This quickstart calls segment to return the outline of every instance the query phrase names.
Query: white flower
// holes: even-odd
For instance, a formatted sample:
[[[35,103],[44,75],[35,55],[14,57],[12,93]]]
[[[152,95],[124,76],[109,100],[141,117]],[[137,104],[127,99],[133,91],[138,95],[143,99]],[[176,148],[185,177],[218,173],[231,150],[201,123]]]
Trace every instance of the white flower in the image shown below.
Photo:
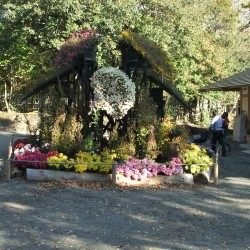
[[[127,113],[129,109],[130,109],[134,106],[135,98],[135,86],[134,84],[125,73],[117,68],[111,67],[103,68],[95,72],[91,80],[91,85],[94,90],[94,100],[92,103],[92,110],[99,109],[104,110],[115,119],[120,119],[124,117]]]
[[[25,152],[24,148],[20,148],[19,150],[18,148],[14,150],[14,155],[16,156],[20,155],[23,155]]]
[[[24,145],[24,150],[30,151],[31,147],[31,144],[28,144]]]
[[[34,152],[38,149],[34,147],[33,147],[29,150],[32,152]]]

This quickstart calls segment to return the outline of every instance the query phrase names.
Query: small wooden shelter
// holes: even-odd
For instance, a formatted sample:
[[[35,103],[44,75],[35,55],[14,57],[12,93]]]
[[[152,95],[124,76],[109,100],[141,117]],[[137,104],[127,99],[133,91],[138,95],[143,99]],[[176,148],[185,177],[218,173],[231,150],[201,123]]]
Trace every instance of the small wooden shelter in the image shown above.
[[[201,88],[200,89],[201,92],[214,91],[238,91],[240,94],[240,101],[234,123],[234,140],[239,141],[243,140],[246,134],[246,133],[250,128],[250,69],[247,69],[243,71],[235,74],[227,78],[225,78],[217,82],[213,83]]]

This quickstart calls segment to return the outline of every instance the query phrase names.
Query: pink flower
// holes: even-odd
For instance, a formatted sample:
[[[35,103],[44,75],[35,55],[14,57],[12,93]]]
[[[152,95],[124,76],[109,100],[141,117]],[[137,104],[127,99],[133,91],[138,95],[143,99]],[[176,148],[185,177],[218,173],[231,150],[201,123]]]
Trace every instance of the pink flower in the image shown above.
[[[60,47],[60,49],[57,54],[55,59],[55,63],[56,67],[59,67],[64,66],[70,63],[74,60],[77,55],[83,53],[85,49],[89,46],[88,43],[89,41],[98,35],[97,31],[95,30],[84,30],[82,31],[74,32],[69,39],[64,42]]]
[[[183,172],[182,162],[180,158],[176,157],[171,159],[170,165],[156,163],[147,159],[146,158],[141,160],[134,158],[132,158],[129,160],[124,161],[124,164],[118,167],[117,168],[117,173],[122,173],[122,170],[124,175],[124,176],[133,180],[137,180],[141,181],[141,180],[146,178],[155,176],[159,174],[163,174],[167,176],[171,176],[173,174],[179,174]]]

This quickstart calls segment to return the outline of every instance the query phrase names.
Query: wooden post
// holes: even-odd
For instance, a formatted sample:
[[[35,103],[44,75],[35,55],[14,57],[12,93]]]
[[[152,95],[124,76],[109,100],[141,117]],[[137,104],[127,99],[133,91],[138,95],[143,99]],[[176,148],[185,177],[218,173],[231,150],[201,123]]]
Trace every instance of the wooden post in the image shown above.
[[[217,185],[218,185],[218,163],[214,163],[214,184]]]
[[[8,159],[12,159],[13,151],[13,142],[12,144],[10,143],[8,150]]]
[[[219,169],[218,162],[219,154],[220,146],[219,146],[216,152],[214,163],[213,165],[214,169],[214,184],[217,185],[218,185],[218,181],[219,177],[218,178],[219,173]]]
[[[13,148],[14,143],[13,139],[13,135],[12,137],[12,140],[9,145],[8,152],[8,157],[5,163],[6,165],[6,180],[10,181],[11,177],[11,176],[12,168],[11,170],[12,165],[11,158],[12,160]]]
[[[115,162],[112,167],[112,183],[115,184],[116,184],[116,169],[117,165]]]
[[[10,181],[11,175],[11,161],[10,160],[6,160],[5,164],[6,168],[5,177],[6,175],[6,180],[9,181]]]

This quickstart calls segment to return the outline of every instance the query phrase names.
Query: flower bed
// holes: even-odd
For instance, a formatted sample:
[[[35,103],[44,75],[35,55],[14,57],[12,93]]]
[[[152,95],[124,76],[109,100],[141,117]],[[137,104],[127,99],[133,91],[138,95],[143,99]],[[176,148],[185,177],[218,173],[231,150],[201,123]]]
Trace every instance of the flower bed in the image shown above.
[[[154,185],[166,183],[179,183],[194,184],[193,175],[184,173],[181,160],[178,158],[173,158],[169,164],[165,164],[155,163],[154,161],[150,161],[146,159],[141,160],[133,158],[121,164],[115,163],[110,165],[111,168],[113,164],[112,174],[102,174],[97,172],[93,173],[85,172],[78,173],[66,171],[59,171],[43,169],[32,169],[28,168],[26,169],[27,179],[37,181],[82,181],[86,182],[90,181],[101,182],[112,182],[118,185]],[[74,169],[78,169],[77,165],[84,166],[87,168],[95,169],[97,166],[102,165],[107,166],[107,163],[95,162],[96,163],[78,162],[71,162],[70,165],[75,165]],[[61,162],[53,163],[55,165],[66,164]]]
[[[112,155],[108,154],[106,149],[99,155],[91,153],[80,151],[76,154],[74,159],[67,159],[69,157],[57,151],[49,151],[51,146],[47,143],[41,146],[41,150],[37,147],[35,147],[30,144],[19,143],[14,145],[14,155],[13,166],[19,169],[23,169],[24,170],[28,168],[37,169],[45,169],[63,171],[69,171],[78,173],[82,173],[86,171],[94,172],[107,173],[111,173],[113,162]]]
[[[193,185],[194,183],[194,179],[192,174],[182,173],[181,174],[169,176],[160,175],[144,179],[140,181],[132,180],[128,178],[124,177],[124,175],[118,174],[115,175],[115,177],[112,177],[113,183],[120,186],[149,186],[162,184],[166,183],[173,184],[186,184]]]
[[[120,185],[156,185],[166,183],[179,183],[194,184],[193,175],[184,173],[181,159],[177,157],[173,157],[169,163],[167,164],[156,163],[156,162],[145,159],[141,160],[133,158],[129,160],[124,162],[124,164],[117,164],[113,172],[113,183]]]
[[[140,159],[131,158],[130,160],[124,161],[124,164],[119,164],[116,168],[116,174],[123,174],[125,178],[126,177],[132,180],[136,180],[140,181],[149,177],[152,177],[161,174],[161,175],[170,176],[173,174],[178,174],[183,173],[183,171],[182,162],[180,158],[174,158],[173,157],[169,164],[170,165],[157,163],[156,162],[148,160],[149,159],[138,160]]]
[[[105,150],[98,155],[93,153],[79,151],[76,155],[74,159],[68,159],[68,157],[56,151],[49,151],[49,143],[42,146],[43,150],[48,152],[41,152],[38,147],[33,147],[29,144],[20,143],[15,145],[13,166],[20,169],[27,170],[27,180],[64,180],[87,181],[113,181],[114,184],[123,185],[151,185],[165,183],[185,183],[192,184],[196,181],[202,180],[203,184],[208,183],[210,176],[213,162],[206,153],[205,149],[201,149],[194,145],[190,145],[185,154],[183,160],[178,157],[173,157],[170,162],[164,163],[157,163],[153,160],[132,158],[121,163],[116,163],[109,152]]]

